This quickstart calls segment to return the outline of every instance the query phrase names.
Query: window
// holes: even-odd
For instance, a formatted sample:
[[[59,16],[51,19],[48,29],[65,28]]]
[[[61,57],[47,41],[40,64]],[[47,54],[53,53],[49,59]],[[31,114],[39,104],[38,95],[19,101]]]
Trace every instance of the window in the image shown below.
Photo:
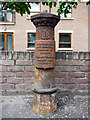
[[[36,33],[28,33],[28,37],[27,41],[28,39],[27,44],[27,48],[35,48],[35,43],[36,37]]]
[[[59,48],[71,48],[71,33],[59,33]]]
[[[33,13],[38,12],[36,13],[40,12],[40,3],[36,4],[37,3],[30,3],[31,7],[30,11]]]
[[[61,12],[60,17],[63,18],[71,18],[72,16],[72,5],[71,8],[69,11],[70,13],[67,14],[67,17],[64,17],[64,12]],[[64,11],[64,8],[63,9]]]
[[[13,51],[14,50],[13,39],[13,33],[0,33],[0,51]]]
[[[28,18],[33,15],[37,14],[41,12],[41,3],[35,4],[37,3],[30,3],[31,7],[30,11],[30,15],[27,16]]]
[[[13,22],[13,17],[14,17],[12,13],[5,10],[1,10],[0,11],[0,21],[3,22]],[[1,9],[2,5],[0,3],[0,9]]]

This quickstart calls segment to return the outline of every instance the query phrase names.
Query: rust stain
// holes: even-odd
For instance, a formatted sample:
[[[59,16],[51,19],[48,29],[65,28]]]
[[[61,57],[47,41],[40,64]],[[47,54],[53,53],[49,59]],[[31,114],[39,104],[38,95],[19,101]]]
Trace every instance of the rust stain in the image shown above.
[[[35,96],[37,96],[36,99],[33,100],[36,101],[36,103],[33,103],[33,110],[38,113],[41,114],[50,114],[57,109],[57,105],[55,101],[56,97],[56,93],[53,94],[53,99],[51,95],[40,95],[35,93]],[[37,102],[37,101],[38,101],[39,102]]]

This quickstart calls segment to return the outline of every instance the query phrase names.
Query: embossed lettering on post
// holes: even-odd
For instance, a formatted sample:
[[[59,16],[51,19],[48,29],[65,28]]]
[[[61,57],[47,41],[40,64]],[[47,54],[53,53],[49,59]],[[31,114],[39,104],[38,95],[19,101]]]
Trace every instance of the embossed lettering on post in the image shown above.
[[[38,68],[45,68],[43,69],[50,68],[54,68],[55,66],[55,41],[51,40],[45,41],[41,40],[37,40],[35,44],[35,67]]]

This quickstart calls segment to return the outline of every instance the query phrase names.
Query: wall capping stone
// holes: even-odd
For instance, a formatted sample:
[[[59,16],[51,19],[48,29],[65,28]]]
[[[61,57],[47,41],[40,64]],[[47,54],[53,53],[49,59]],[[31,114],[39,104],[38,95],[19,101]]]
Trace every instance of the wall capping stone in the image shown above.
[[[27,51],[29,52],[17,51],[0,51],[0,59],[3,59],[1,60],[5,59],[9,60],[8,59],[10,60],[11,59],[21,59],[19,60],[23,59],[21,60],[28,59],[34,59],[34,53],[36,52],[29,51],[31,52]],[[75,60],[79,59],[82,60],[86,59],[89,60],[90,58],[90,52],[67,52],[63,51],[65,52],[55,52],[56,56],[56,59],[60,59],[67,60],[65,59],[69,60],[67,59],[71,60]]]

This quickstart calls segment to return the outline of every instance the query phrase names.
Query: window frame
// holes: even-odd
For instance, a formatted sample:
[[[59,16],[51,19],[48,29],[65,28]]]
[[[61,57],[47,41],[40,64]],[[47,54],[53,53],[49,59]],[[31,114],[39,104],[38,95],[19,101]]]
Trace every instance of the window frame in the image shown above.
[[[40,11],[30,11],[30,13],[40,13],[41,11],[41,2],[39,2],[40,4]],[[33,3],[32,1],[31,3]]]
[[[28,32],[27,35],[27,49],[31,50],[35,50],[35,47],[28,47],[28,44],[35,44],[35,42],[29,42],[29,34],[33,34],[36,35],[36,32]]]
[[[7,35],[12,35],[12,51],[14,51],[14,33],[13,32],[0,32],[0,35],[4,35],[5,36],[4,42],[6,43],[4,45],[5,50],[4,51],[7,51]],[[2,51],[3,51],[3,50]]]
[[[14,14],[12,12],[12,21],[7,21],[7,10],[2,10],[5,12],[4,15],[5,13],[4,18],[5,20],[4,21],[0,21],[0,23],[13,23],[14,21]]]
[[[73,49],[73,30],[58,30],[57,33],[57,37],[58,39],[56,41],[56,51],[72,51]],[[70,34],[71,32],[71,48],[59,48],[59,38],[60,40],[59,35],[60,34],[62,33],[67,34],[65,33]]]
[[[73,19],[72,14],[72,4],[71,6],[71,10],[70,14],[71,12],[71,17],[62,17],[60,16],[61,19]],[[62,2],[59,2],[59,6],[60,4]],[[65,12],[60,12],[63,13]],[[69,3],[68,1],[67,3]]]
[[[31,19],[31,13],[40,13],[41,11],[41,2],[39,2],[40,4],[40,11],[31,11],[30,9],[30,16],[28,13],[26,19]],[[31,3],[32,3],[32,2],[31,1]]]
[[[70,33],[59,33],[59,45],[62,44],[70,44],[71,46],[71,42],[72,34]],[[60,42],[60,35],[70,35],[70,42]],[[59,48],[60,48],[60,47],[59,46]],[[70,46],[70,48],[71,48],[71,47]]]

